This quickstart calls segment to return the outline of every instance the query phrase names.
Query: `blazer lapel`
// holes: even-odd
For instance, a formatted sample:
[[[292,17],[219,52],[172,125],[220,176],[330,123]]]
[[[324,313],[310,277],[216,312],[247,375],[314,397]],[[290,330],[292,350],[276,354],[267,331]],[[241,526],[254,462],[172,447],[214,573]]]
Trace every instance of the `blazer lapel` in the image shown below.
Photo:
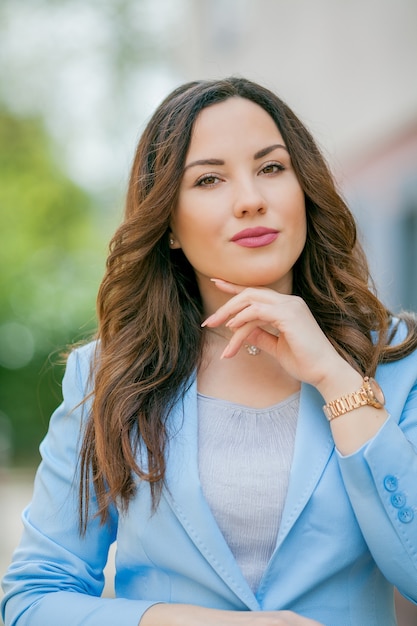
[[[177,402],[170,417],[171,438],[169,444],[166,480],[167,489],[165,496],[171,508],[195,545],[216,572],[243,603],[251,610],[259,610],[260,606],[242,573],[224,537],[219,528],[203,493],[199,479],[198,455],[197,387],[195,379],[182,401]]]
[[[303,384],[301,389],[299,413],[291,472],[288,490],[282,518],[277,540],[277,548],[283,542],[311,496],[325,468],[334,448],[334,444],[329,425],[322,412],[323,399],[317,390],[309,385]]]
[[[260,605],[244,577],[217,524],[203,493],[199,479],[198,453],[197,388],[195,380],[182,401],[177,402],[170,417],[171,438],[169,446],[166,482],[168,488],[165,495],[172,510],[199,551],[239,599],[251,610],[260,610]],[[325,468],[334,448],[334,444],[329,425],[322,412],[323,401],[320,394],[312,386],[302,384],[299,414],[289,486],[276,546],[267,570],[272,566],[279,553],[279,548],[309,500]]]

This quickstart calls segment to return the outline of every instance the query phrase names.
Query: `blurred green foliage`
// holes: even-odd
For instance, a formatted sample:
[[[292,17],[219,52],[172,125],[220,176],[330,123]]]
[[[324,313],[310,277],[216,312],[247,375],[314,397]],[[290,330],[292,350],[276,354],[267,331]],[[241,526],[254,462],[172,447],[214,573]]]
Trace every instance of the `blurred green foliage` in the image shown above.
[[[103,270],[106,244],[98,209],[90,196],[68,179],[61,169],[59,155],[54,150],[39,119],[22,119],[3,109],[0,113],[0,324],[0,462],[31,463],[37,460],[37,447],[47,427],[51,411],[59,404],[62,372],[61,354],[68,344],[89,336],[95,328],[95,294]]]
[[[104,268],[107,243],[119,211],[112,218],[109,209],[119,202],[119,189],[126,150],[151,98],[149,86],[152,77],[157,87],[161,61],[169,56],[170,38],[166,36],[172,19],[178,19],[178,7],[173,8],[169,0],[157,4],[151,0],[96,0],[86,3],[81,0],[21,0],[3,0],[0,4],[2,35],[0,56],[0,463],[32,463],[38,460],[38,445],[48,425],[50,414],[60,401],[60,386],[63,370],[61,355],[68,345],[91,335],[95,327],[95,297]],[[91,195],[72,182],[65,170],[92,191]]]

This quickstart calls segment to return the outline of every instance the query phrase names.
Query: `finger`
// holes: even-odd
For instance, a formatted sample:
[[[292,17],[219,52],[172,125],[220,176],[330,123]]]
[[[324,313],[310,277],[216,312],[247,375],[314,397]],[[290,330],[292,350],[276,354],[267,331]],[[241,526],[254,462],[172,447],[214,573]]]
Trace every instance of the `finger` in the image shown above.
[[[262,290],[259,288],[253,288],[243,287],[222,281],[222,287],[224,285],[228,292],[235,294],[232,298],[218,309],[215,313],[208,317],[202,324],[202,326],[215,326],[223,323],[244,308],[253,304],[262,297],[264,298],[272,297],[267,292],[267,290]]]
[[[268,303],[256,302],[245,306],[232,315],[226,323],[225,326],[233,330],[238,328],[245,324],[251,323],[252,321],[256,321],[259,326],[265,327],[266,325],[270,325],[274,328],[279,328],[279,321],[277,313],[277,306],[272,307]]]
[[[254,343],[254,339],[257,335],[257,331],[258,329],[255,323],[251,323],[253,324],[248,324],[241,328],[235,331],[232,336],[226,347],[221,355],[220,359],[227,358],[231,358],[237,354],[237,353],[243,345],[252,344]]]
[[[214,278],[209,279],[223,292],[236,294],[240,293],[248,287],[224,281],[225,280]]]
[[[247,343],[251,345],[255,345],[261,350],[273,356],[277,357],[278,353],[277,351],[280,334],[272,332],[266,328],[257,327],[247,338]]]
[[[236,355],[242,346],[254,345],[258,347],[262,350],[272,355],[276,353],[277,346],[279,335],[270,332],[266,329],[260,327],[254,322],[246,325],[235,331],[231,339],[222,354],[220,358],[231,358]]]
[[[209,326],[214,326],[219,325],[223,323],[228,319],[230,315],[229,308],[223,305],[218,310],[203,321],[201,325],[202,327]],[[236,296],[243,292],[246,288],[226,281],[221,279],[211,278],[210,280],[222,291],[231,295]]]

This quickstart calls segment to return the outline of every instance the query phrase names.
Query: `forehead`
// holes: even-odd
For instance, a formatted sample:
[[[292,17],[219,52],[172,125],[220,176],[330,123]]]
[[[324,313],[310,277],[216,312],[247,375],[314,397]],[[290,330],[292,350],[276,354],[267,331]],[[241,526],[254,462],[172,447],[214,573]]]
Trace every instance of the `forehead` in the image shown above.
[[[255,150],[259,149],[262,143],[278,140],[283,143],[281,134],[274,120],[262,107],[248,99],[237,97],[232,97],[224,101],[208,106],[201,111],[194,122],[189,149],[189,154],[193,152],[216,147],[221,148],[232,144],[241,146],[245,145],[249,148],[253,145]]]

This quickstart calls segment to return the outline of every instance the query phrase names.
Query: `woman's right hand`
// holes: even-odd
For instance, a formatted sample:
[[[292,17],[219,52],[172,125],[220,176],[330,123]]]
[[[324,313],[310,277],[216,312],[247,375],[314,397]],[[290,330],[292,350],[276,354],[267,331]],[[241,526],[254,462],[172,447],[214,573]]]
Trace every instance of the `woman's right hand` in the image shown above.
[[[206,608],[192,605],[178,604],[161,604],[154,605],[147,610],[140,621],[140,626],[326,626],[315,620],[301,616],[291,611],[236,611],[230,611]]]

